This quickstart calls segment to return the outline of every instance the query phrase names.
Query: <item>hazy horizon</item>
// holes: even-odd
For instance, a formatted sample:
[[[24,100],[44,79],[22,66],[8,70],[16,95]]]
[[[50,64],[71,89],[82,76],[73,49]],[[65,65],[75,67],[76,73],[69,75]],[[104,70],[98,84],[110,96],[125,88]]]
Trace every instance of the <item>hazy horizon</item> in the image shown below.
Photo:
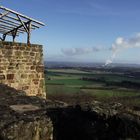
[[[105,62],[102,61],[72,61],[72,60],[53,60],[53,59],[48,60],[48,59],[44,59],[45,62],[65,62],[66,63],[68,62],[68,63],[101,63],[101,64],[105,64]],[[136,65],[140,65],[140,62],[131,62],[131,61],[129,62],[129,61],[128,62],[123,62],[123,61],[114,61],[111,63],[110,64],[136,64]],[[109,64],[108,65],[109,65]]]

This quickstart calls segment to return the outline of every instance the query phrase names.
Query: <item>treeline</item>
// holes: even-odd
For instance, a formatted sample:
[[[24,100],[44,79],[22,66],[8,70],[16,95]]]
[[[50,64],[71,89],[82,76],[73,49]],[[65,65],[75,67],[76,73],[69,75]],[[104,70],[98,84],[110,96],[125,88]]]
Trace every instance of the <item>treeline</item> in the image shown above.
[[[130,75],[135,78],[137,79],[140,78],[140,72],[132,72],[128,75]]]
[[[82,77],[81,80],[87,81],[100,82],[105,84],[105,86],[109,87],[110,86],[114,86],[123,87],[127,88],[140,89],[140,83],[132,81],[123,80],[118,82],[114,81],[108,81],[103,77],[98,78],[88,77]]]
[[[104,82],[102,83],[106,82],[105,78],[103,77],[98,78],[88,77],[82,77],[81,80],[85,81],[89,81],[100,82]]]
[[[118,82],[114,82],[110,81],[112,82],[106,82],[106,86],[116,86],[128,88],[139,89],[140,89],[140,83],[131,81],[124,81]]]

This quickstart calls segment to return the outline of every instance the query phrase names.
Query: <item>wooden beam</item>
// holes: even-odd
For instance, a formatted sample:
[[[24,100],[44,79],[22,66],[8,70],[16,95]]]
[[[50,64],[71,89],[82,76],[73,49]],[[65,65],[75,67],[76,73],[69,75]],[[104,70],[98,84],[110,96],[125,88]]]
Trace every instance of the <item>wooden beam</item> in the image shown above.
[[[12,21],[14,20],[5,19],[5,17],[1,19],[1,20],[9,22],[16,25],[20,25],[20,21],[18,22]]]
[[[18,27],[11,30],[5,33],[6,34],[11,33],[15,30],[17,30],[23,26],[24,25],[22,25],[18,26]],[[29,22],[25,23],[28,24],[28,23]]]
[[[5,21],[4,19],[0,19],[0,22],[6,24],[6,25],[10,25],[16,27],[17,27],[17,24],[9,22],[10,21]],[[20,24],[19,23],[19,25],[20,25]]]
[[[11,21],[15,20],[13,21],[19,21],[19,19],[15,17],[8,15],[7,15],[4,17],[11,19],[13,20]],[[33,25],[34,27],[38,28],[41,27],[37,25],[33,23],[32,23],[32,27]],[[25,24],[27,21],[24,20]]]
[[[17,30],[15,30],[12,32],[13,42],[15,42],[15,38],[17,34]]]
[[[4,31],[0,29],[0,31],[2,35],[5,34],[5,31]],[[8,33],[7,35],[12,36],[12,33]],[[19,36],[18,32],[16,36]]]
[[[9,31],[11,31],[6,29],[0,28],[1,32],[2,30],[4,34],[5,33]]]
[[[11,25],[16,26],[20,26],[21,24],[20,25],[20,20],[15,20],[17,21],[6,19],[5,20],[5,16],[4,18],[0,19],[0,22],[4,22],[3,23]],[[39,28],[39,26],[33,25],[31,26],[33,26],[32,29],[38,28]],[[24,23],[26,23],[25,20]],[[11,24],[11,23],[12,23],[13,24]],[[34,28],[34,27],[35,27],[36,28]]]
[[[12,35],[13,39],[13,43],[15,41],[15,37],[18,36],[19,33],[23,33],[26,32],[27,34],[27,44],[30,44],[31,32],[32,29],[39,28],[40,26],[44,26],[45,24],[36,20],[32,18],[30,18],[24,15],[10,9],[6,8],[2,6],[0,6],[0,8],[2,11],[2,13],[0,13],[0,33],[4,35],[2,36],[4,37],[0,38],[1,39],[4,41],[7,35]]]
[[[8,14],[9,14],[9,11],[7,12],[2,13],[4,14],[0,13],[0,18],[2,18]]]
[[[1,27],[14,28],[18,26],[11,26],[4,24],[0,24],[0,28]]]
[[[0,29],[0,32],[2,35],[5,34],[5,30]],[[12,36],[12,33],[8,33],[7,35]],[[19,36],[19,33],[17,32],[16,36]]]
[[[19,16],[18,14],[17,16],[18,18],[24,28],[27,33],[28,31],[27,26],[25,24]]]
[[[0,27],[0,29],[6,32],[10,32],[11,30],[12,29],[4,28]],[[19,31],[16,32],[20,33],[24,33],[25,32]]]
[[[17,28],[18,26],[4,21],[0,20],[0,23],[4,23],[2,24],[0,24],[0,26],[3,26],[13,28]],[[20,28],[21,31],[26,31],[22,28]],[[35,29],[33,26],[31,29]],[[20,25],[20,24],[19,23],[19,25]],[[10,26],[9,27],[9,25],[10,25]]]
[[[31,27],[32,25],[30,20],[29,23],[27,25],[28,30],[27,35],[27,44],[30,45],[31,32]]]
[[[14,27],[6,25],[0,24],[0,27],[4,27],[5,29],[5,27],[12,30],[13,29],[18,27],[16,26]],[[26,31],[22,28],[21,28],[17,30],[19,31],[23,32],[22,33]]]
[[[19,15],[19,16],[24,18],[28,20],[30,20],[34,22],[43,26],[45,26],[45,24],[34,19],[19,13],[13,10],[6,8],[2,6],[0,6],[0,9],[2,9],[6,11],[8,11],[14,14]]]
[[[9,31],[13,29],[13,28],[8,27],[0,25],[0,28],[3,29],[9,30]],[[25,32],[19,29],[18,30],[19,33],[23,33]]]
[[[4,35],[3,33],[2,40],[3,41],[5,41],[6,37],[5,33]]]

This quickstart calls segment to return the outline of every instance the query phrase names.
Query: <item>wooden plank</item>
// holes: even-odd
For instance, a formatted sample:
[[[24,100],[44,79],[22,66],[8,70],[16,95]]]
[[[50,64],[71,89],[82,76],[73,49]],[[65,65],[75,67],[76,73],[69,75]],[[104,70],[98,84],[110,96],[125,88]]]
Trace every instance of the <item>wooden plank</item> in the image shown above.
[[[6,31],[1,29],[0,30],[0,34],[5,34]],[[12,36],[12,33],[8,33],[8,35]],[[15,35],[18,36],[20,34]]]
[[[0,20],[2,20],[8,22],[9,22],[9,25],[11,23],[15,25],[20,25],[20,21],[18,19],[17,21],[19,22],[15,22],[14,20],[5,19],[5,17],[1,19]],[[38,28],[39,28],[39,26],[32,24],[33,27]],[[25,21],[24,23],[26,23]],[[32,27],[32,29],[33,29],[33,28]]]
[[[22,33],[27,32],[27,43],[30,44],[31,32],[32,29],[35,29],[41,27],[39,26],[44,26],[45,24],[41,22],[29,17],[19,13],[13,10],[6,8],[2,6],[0,6],[0,9],[2,9],[2,13],[0,13],[0,33],[4,35],[2,36],[4,37],[0,38],[1,39],[4,41],[7,35],[12,35],[13,39],[13,43],[15,41],[15,37],[18,36],[19,33]]]
[[[13,20],[11,21],[16,20],[14,21],[19,21],[19,19],[15,17],[8,15],[7,15],[4,17],[11,19]],[[41,27],[37,25],[33,23],[32,23],[32,27],[33,26],[37,28]],[[25,24],[27,21],[24,20]]]
[[[0,27],[1,30],[6,30],[4,31],[8,32],[12,29],[5,28],[2,28]],[[23,34],[25,32],[19,31],[16,32],[18,33],[22,33]]]
[[[17,24],[9,22],[10,21],[5,21],[4,19],[0,19],[0,23],[4,23],[4,24],[13,26],[17,27]],[[20,24],[19,23],[19,25],[20,25]]]
[[[23,26],[24,25],[22,25],[18,26],[18,27],[11,30],[4,34],[7,34],[14,31],[15,30],[17,30]],[[25,24],[29,24],[27,23],[29,22],[25,23]]]
[[[20,21],[18,22],[17,22],[7,19],[5,17],[1,19],[1,20],[12,23],[13,24],[20,26],[18,25],[20,25]]]
[[[21,19],[18,14],[17,16],[18,18],[24,28],[27,33],[28,33],[28,30],[25,24]]]
[[[1,19],[0,18],[0,23],[2,20],[3,23],[15,26],[16,26],[16,27],[21,25],[20,22],[20,20],[15,20],[17,21],[6,19],[5,17]],[[36,29],[34,28],[35,27],[38,28],[39,28],[39,26],[33,25],[31,26],[35,26],[33,27],[32,28],[32,29]],[[24,23],[26,23],[25,20]],[[5,23],[5,21],[6,21],[6,22]],[[11,23],[12,23],[13,24],[11,24]]]
[[[10,29],[13,29],[18,27],[19,26],[13,27],[9,26],[0,24],[0,27],[6,27]],[[22,28],[21,28],[17,30],[24,32],[26,31]]]
[[[2,6],[0,6],[0,9],[2,9],[6,11],[8,11],[12,13],[20,16],[26,19],[34,22],[43,26],[45,26],[45,24],[34,19],[19,13],[15,11],[8,8],[6,8]]]
[[[11,30],[7,29],[4,29],[0,27],[0,30],[4,32],[7,32]]]
[[[4,14],[0,13],[0,18],[2,18],[8,14],[9,14],[9,12],[6,12],[2,13]]]
[[[2,25],[9,26],[10,24],[10,27],[15,28],[19,27],[17,25],[17,24],[10,23],[0,19],[0,23],[5,23]],[[33,26],[31,29],[35,29]],[[22,29],[21,27],[20,29]],[[19,25],[20,25],[20,24],[19,23]],[[23,30],[24,30],[24,29],[23,28]]]
[[[12,27],[0,24],[0,28],[6,29],[10,29],[11,30],[15,28]],[[25,32],[24,28],[23,31],[21,28],[17,30],[21,33],[24,33]]]

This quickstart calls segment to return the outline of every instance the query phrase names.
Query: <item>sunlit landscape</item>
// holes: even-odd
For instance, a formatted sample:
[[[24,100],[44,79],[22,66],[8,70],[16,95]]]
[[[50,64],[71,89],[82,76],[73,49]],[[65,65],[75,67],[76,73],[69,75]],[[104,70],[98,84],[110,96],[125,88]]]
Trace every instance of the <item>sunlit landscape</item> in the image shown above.
[[[47,0],[0,0],[0,140],[140,140],[140,15],[140,0]]]
[[[139,77],[140,69],[139,67],[132,68],[134,67],[123,67],[119,66],[115,67],[74,67],[66,67],[62,62],[61,67],[58,66],[57,68],[52,66],[51,68],[46,68],[46,83],[48,98],[53,99],[59,100],[70,103],[74,103],[89,102],[93,100],[96,100],[106,102],[120,102],[124,104],[125,105],[133,107],[136,106],[140,106],[140,81]]]

